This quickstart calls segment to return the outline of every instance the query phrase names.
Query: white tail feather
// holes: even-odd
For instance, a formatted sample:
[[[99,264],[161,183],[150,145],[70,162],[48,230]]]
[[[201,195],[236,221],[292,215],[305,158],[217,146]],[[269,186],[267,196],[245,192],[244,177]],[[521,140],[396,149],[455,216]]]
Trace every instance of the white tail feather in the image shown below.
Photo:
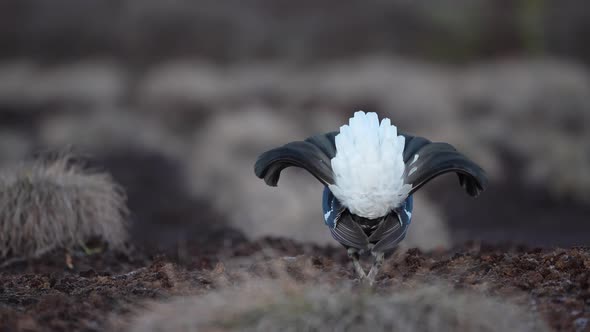
[[[390,119],[384,118],[380,124],[376,113],[367,113],[359,111],[350,119],[349,124],[341,127],[340,132],[335,138],[336,148],[336,155],[331,161],[332,167],[335,177],[335,184],[328,186],[339,201],[349,209],[351,213],[367,218],[374,219],[387,215],[393,209],[401,205],[407,197],[411,189],[411,185],[403,183],[403,175],[405,167],[403,160],[403,154],[405,138],[397,135],[397,128],[391,124]]]

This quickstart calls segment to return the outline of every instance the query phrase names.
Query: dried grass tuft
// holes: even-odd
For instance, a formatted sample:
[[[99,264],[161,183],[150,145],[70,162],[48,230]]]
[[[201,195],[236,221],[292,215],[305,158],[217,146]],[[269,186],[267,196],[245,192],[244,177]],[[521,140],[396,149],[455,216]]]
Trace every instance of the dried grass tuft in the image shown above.
[[[239,287],[214,292],[201,296],[181,297],[166,303],[155,304],[142,313],[134,317],[128,327],[130,331],[301,331],[511,331],[548,331],[546,325],[533,314],[514,304],[478,293],[454,290],[443,286],[421,286],[415,289],[388,294],[376,293],[363,289],[353,289],[345,285],[336,287],[326,284],[307,286],[299,284],[264,281],[256,281]]]
[[[64,248],[69,249],[79,245],[83,245],[92,239],[99,238],[111,248],[122,248],[127,236],[127,210],[124,191],[115,183],[108,174],[85,170],[69,156],[48,160],[40,160],[6,168],[0,171],[0,258],[4,260],[35,258],[55,248]]]

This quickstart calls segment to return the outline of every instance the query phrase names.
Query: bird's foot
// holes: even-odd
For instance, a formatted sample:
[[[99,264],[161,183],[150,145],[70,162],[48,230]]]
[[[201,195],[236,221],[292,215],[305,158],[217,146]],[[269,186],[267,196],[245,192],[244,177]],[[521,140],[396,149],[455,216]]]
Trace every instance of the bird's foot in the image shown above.
[[[383,264],[384,260],[384,253],[380,252],[370,252],[374,258],[372,266],[368,274],[365,272],[360,262],[359,255],[359,250],[352,248],[348,248],[348,254],[353,264],[353,266],[360,282],[368,284],[370,286],[374,285],[379,271]]]
[[[348,255],[351,260],[352,260],[353,266],[358,277],[359,281],[363,282],[367,277],[367,276],[360,262],[359,257],[359,251],[353,248],[349,248],[348,251]]]
[[[384,258],[384,253],[378,252],[377,253],[373,252],[372,254],[374,258],[373,264],[367,276],[367,281],[371,287],[372,286],[375,285],[374,284],[378,273],[383,264]]]

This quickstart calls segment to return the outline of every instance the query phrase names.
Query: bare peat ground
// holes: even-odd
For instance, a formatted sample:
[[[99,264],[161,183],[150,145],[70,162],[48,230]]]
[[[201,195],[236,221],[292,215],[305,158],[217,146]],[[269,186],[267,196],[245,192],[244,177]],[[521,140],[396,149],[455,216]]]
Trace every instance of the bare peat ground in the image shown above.
[[[298,244],[290,240],[269,238],[252,243],[246,242],[213,255],[195,256],[187,263],[181,265],[166,257],[149,258],[137,252],[128,255],[109,253],[87,256],[81,255],[72,257],[73,268],[67,268],[64,252],[57,252],[40,260],[14,265],[0,271],[0,331],[96,331],[109,330],[112,317],[123,319],[147,300],[162,300],[175,295],[200,294],[240,282],[242,276],[273,276],[278,262],[282,262],[283,273],[298,281],[309,282],[356,282],[344,251],[340,248]],[[496,247],[467,244],[462,247],[447,251],[424,253],[414,249],[394,255],[388,259],[379,280],[376,292],[393,292],[409,285],[433,282],[446,282],[459,289],[472,289],[487,294],[509,298],[540,313],[553,329],[561,331],[590,331],[590,248],[552,249],[529,249],[521,247]],[[315,273],[302,273],[302,265]]]

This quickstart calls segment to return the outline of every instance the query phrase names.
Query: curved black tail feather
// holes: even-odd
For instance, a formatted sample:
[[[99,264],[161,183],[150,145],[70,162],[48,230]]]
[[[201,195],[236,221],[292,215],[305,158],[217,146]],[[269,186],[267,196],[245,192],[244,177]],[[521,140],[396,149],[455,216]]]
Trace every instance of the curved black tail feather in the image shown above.
[[[298,141],[289,143],[281,147],[273,149],[262,154],[256,162],[254,170],[257,176],[265,181],[269,186],[276,186],[279,180],[281,171],[286,168],[291,166],[303,168],[325,185],[334,184],[334,178],[331,165],[331,159],[335,153],[335,146],[326,138],[313,136],[305,141]]]
[[[449,172],[453,172],[457,173],[460,184],[469,195],[476,197],[487,187],[488,179],[483,169],[475,163],[459,152],[452,145],[445,143],[433,143],[426,140],[422,139],[420,147],[413,149],[412,153],[408,155],[404,176],[404,182],[413,185],[410,194],[416,191],[429,181],[438,176]],[[414,140],[410,138],[410,144]]]
[[[451,144],[432,142],[422,137],[399,133],[405,137],[405,143],[403,159],[405,164],[404,182],[413,186],[411,194],[420,188],[429,181],[438,176],[450,172],[457,173],[460,184],[470,196],[478,196],[487,186],[488,180],[483,169],[454,148]],[[276,186],[279,180],[281,171],[290,166],[304,168],[326,186],[334,183],[334,177],[331,165],[331,160],[336,154],[335,137],[339,132],[332,132],[325,134],[313,136],[303,141],[296,141],[263,153],[258,159],[255,165],[255,173],[259,178],[263,178],[268,185]]]

